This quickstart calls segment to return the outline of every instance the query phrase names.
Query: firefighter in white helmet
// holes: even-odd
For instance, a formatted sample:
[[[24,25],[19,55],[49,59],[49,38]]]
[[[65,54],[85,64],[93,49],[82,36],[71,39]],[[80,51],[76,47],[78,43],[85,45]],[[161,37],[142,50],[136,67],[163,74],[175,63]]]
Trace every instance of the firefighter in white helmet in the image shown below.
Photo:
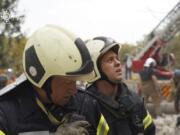
[[[77,119],[80,120],[73,125],[73,121],[68,121],[71,119],[71,115],[66,116],[67,112],[73,114],[75,110],[75,106],[72,105],[73,101],[73,95],[77,92],[76,85],[76,80],[89,80],[93,75],[93,64],[91,60],[90,55],[83,41],[67,30],[57,26],[51,25],[47,25],[34,32],[27,42],[23,54],[23,62],[24,74],[19,77],[15,83],[11,84],[0,91],[0,135],[6,135],[29,134],[27,133],[36,134],[42,134],[46,135],[56,131],[57,127],[64,124],[64,120],[65,121],[71,122],[71,129],[75,130],[77,135],[88,134],[85,128],[88,124],[87,122],[81,119]],[[61,130],[67,134],[68,130],[63,130],[63,126],[62,126]]]
[[[90,85],[85,92],[82,90],[81,105],[82,103],[81,113],[85,115],[87,120],[90,122],[92,129],[96,129],[95,130],[96,135],[136,135],[140,134],[149,135],[155,135],[155,127],[153,121],[151,117],[147,111],[141,99],[134,92],[130,91],[126,84],[122,80],[122,66],[120,60],[119,61],[120,44],[113,39],[108,37],[96,37],[86,42],[86,44],[90,52],[94,65],[96,76],[92,80],[88,81],[89,85]]]
[[[152,113],[153,116],[156,117],[161,114],[160,104],[161,98],[160,85],[158,84],[158,80],[156,76],[156,72],[155,68],[157,63],[156,62],[153,58],[149,58],[145,61],[144,65],[144,69],[140,72],[140,76],[141,80],[140,87],[142,94],[145,100],[145,103],[148,103],[150,99],[151,99],[154,105],[154,111]]]

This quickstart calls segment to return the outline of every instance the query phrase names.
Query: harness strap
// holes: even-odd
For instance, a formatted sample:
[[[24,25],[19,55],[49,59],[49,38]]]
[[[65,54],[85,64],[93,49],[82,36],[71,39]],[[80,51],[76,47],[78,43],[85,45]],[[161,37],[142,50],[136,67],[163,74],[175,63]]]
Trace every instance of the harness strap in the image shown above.
[[[38,105],[48,117],[51,122],[56,125],[58,125],[62,123],[62,121],[60,121],[54,117],[51,113],[51,112],[48,111],[40,100],[36,97],[36,101]]]

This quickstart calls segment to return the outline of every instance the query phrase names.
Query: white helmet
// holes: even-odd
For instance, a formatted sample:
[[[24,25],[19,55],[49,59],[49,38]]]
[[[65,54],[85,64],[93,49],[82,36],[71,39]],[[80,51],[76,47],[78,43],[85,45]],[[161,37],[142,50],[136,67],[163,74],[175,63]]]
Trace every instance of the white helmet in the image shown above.
[[[31,36],[26,44],[23,54],[23,67],[26,75],[29,81],[36,86],[40,88],[41,88],[48,78],[55,75],[68,76],[74,77],[76,81],[77,80],[88,80],[94,76],[93,72],[93,63],[90,57],[90,55],[87,48],[86,48],[85,44],[81,39],[76,37],[75,35],[68,31],[60,27],[52,25],[46,25],[46,26],[39,29]]]
[[[113,51],[115,51],[118,55],[119,57],[119,52],[121,47],[119,43],[117,43],[114,39],[107,37],[96,37],[94,38],[86,41],[86,45],[91,55],[92,61],[93,59],[95,74],[96,74],[94,78],[89,81],[89,83],[93,83],[94,82],[102,77],[102,73],[101,72],[99,68],[98,70],[98,61],[100,57],[101,56],[103,55],[111,49],[113,49]]]
[[[156,62],[153,58],[150,58],[146,59],[146,60],[144,64],[144,67],[156,66],[157,63]]]

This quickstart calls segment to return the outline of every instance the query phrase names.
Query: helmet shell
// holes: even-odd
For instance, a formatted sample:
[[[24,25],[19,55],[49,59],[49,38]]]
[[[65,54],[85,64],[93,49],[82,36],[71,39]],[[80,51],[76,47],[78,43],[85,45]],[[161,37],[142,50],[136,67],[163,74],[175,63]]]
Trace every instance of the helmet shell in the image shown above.
[[[109,37],[95,37],[95,38],[88,40],[87,39],[86,45],[91,55],[91,57],[93,61],[94,65],[95,77],[88,82],[91,83],[92,83],[101,78],[101,73],[98,68],[98,62],[99,58],[105,54],[107,52],[112,49],[114,50],[112,51],[115,51],[118,55],[119,57],[119,53],[121,46],[121,45],[113,39]]]
[[[157,63],[156,62],[153,58],[150,58],[146,59],[146,60],[144,64],[144,67],[156,66]]]
[[[66,76],[71,76],[73,79],[78,80],[87,80],[93,77],[93,64],[91,60],[90,55],[87,48],[86,48],[85,44],[81,39],[77,37],[72,33],[67,30],[57,26],[51,25],[47,25],[43,27],[34,32],[27,42],[23,53],[23,67],[26,75],[29,81],[38,87],[42,87],[42,86],[48,78],[55,75]]]

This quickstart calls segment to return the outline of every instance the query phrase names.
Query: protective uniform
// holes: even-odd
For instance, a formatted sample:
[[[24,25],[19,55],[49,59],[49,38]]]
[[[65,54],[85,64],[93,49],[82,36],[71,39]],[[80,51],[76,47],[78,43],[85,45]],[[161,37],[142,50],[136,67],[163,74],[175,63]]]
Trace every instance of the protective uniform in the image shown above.
[[[51,102],[51,77],[58,75],[59,76],[73,77],[73,79],[78,80],[87,80],[93,76],[93,65],[91,60],[90,55],[83,41],[75,36],[71,33],[63,28],[52,25],[48,25],[37,30],[29,39],[25,47],[23,54],[23,64],[25,75],[24,74],[13,83],[4,88],[0,92],[0,135],[21,135],[26,134],[41,135],[39,134],[47,135],[56,130],[58,126],[64,122],[64,116],[69,113],[73,114],[76,109],[75,102],[73,96],[70,100],[68,104],[62,107],[55,105],[53,102],[47,103],[42,102],[36,90],[35,91],[35,86],[43,89]]]
[[[53,125],[50,121],[46,115],[41,109],[36,102],[36,93],[31,84],[27,81],[25,81],[6,94],[1,96],[0,99],[0,127],[1,131],[0,135],[16,135],[19,133],[29,132],[36,131],[55,131],[57,125]]]
[[[151,117],[145,108],[143,102],[135,93],[131,92],[125,84],[121,82],[113,82],[103,73],[99,67],[99,63],[98,59],[109,50],[113,50],[117,54],[119,54],[120,45],[117,42],[110,38],[104,37],[97,37],[95,38],[86,42],[86,44],[91,54],[92,59],[93,59],[96,77],[89,81],[90,86],[86,90],[81,92],[81,96],[78,97],[81,104],[80,114],[83,114],[90,123],[92,125],[91,130],[92,133],[98,135],[136,135],[139,133],[143,133],[146,135],[155,135],[155,126]],[[96,87],[95,82],[99,80],[104,80],[112,84],[118,84],[118,91],[115,99],[113,99],[100,93]]]
[[[93,85],[90,86],[87,91],[81,91],[81,95],[82,96],[78,95],[81,108],[81,114],[83,114],[90,123],[91,124],[91,128],[90,133],[96,135],[100,135],[104,132],[104,135],[138,135],[138,133],[142,133],[145,135],[155,135],[155,126],[153,122],[152,118],[144,106],[143,102],[138,96],[138,95],[128,89],[128,88],[124,83],[120,83],[118,87],[118,93],[117,97],[115,101],[97,91],[96,87]]]
[[[42,133],[46,132],[48,134],[51,132],[55,132],[57,127],[59,126],[59,124],[67,113],[76,113],[76,104],[73,96],[67,105],[63,107],[58,106],[52,103],[47,104],[43,104],[38,98],[36,91],[33,88],[31,84],[28,80],[26,80],[22,82],[12,90],[6,94],[5,94],[0,97],[0,126],[1,132],[5,133],[7,135],[15,135],[19,133],[24,134],[29,132]],[[2,134],[0,133],[0,135],[4,135]]]
[[[144,64],[144,68],[140,73],[141,83],[141,87],[142,93],[146,103],[149,102],[149,97],[153,98],[152,99],[152,101],[154,105],[154,114],[155,118],[156,116],[161,114],[160,105],[161,97],[160,88],[158,84],[152,79],[152,76],[156,77],[155,74],[154,67],[150,64],[152,64],[156,61],[154,59],[150,58],[148,58]]]

